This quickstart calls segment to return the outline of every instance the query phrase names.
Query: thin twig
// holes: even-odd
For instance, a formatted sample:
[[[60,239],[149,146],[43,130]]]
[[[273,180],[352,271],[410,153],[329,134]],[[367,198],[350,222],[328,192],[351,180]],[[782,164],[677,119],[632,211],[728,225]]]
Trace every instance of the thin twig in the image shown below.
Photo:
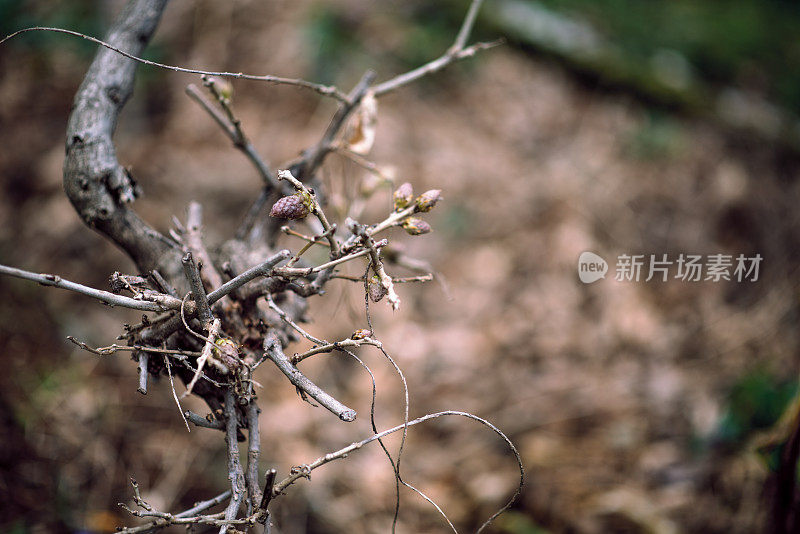
[[[313,146],[304,152],[303,158],[299,166],[298,177],[302,180],[306,180],[311,177],[322,163],[327,155],[333,148],[335,138],[352,112],[356,109],[369,89],[376,76],[374,71],[368,69],[347,97],[346,101],[342,102],[332,118],[327,129],[320,140]]]
[[[230,497],[230,490],[227,490],[211,499],[197,503],[195,506],[181,513],[175,514],[175,518],[181,518],[190,517],[211,507],[221,503],[225,500]]]
[[[312,342],[318,345],[324,345],[328,342],[319,339],[310,334],[292,320],[285,311],[278,306],[274,301],[271,295],[267,294],[265,298],[270,308],[278,314],[282,320],[290,326],[302,336]]]
[[[246,213],[235,234],[235,240],[244,241],[253,229],[260,214],[270,199],[275,197],[275,189],[270,186],[263,186],[256,200],[251,205]]]
[[[377,274],[383,287],[387,293],[387,300],[394,311],[399,308],[401,301],[394,288],[393,280],[386,272],[380,258],[380,254],[375,242],[369,234],[364,226],[354,223],[352,227],[353,233],[360,236],[364,246],[366,246],[370,256],[373,271]]]
[[[282,226],[280,229],[283,233],[303,239],[306,241],[311,243],[328,247],[330,246],[327,242],[323,240],[318,236],[308,236],[298,232],[288,226]]]
[[[191,356],[195,357],[200,356],[200,352],[180,350],[176,349],[166,349],[136,344],[130,346],[126,346],[114,344],[104,347],[93,348],[84,342],[78,340],[71,336],[67,336],[67,339],[78,346],[82,349],[95,354],[105,356],[120,351],[127,351],[131,352],[142,351],[154,353],[170,355]]]
[[[434,277],[432,273],[420,276],[408,277],[391,277],[394,284],[432,281]],[[360,276],[355,276],[339,274],[335,274],[330,277],[332,278],[341,279],[350,281],[363,283],[364,278]]]
[[[188,431],[191,432],[191,430],[185,416],[179,400],[175,390],[169,359],[165,354],[164,356],[164,360],[166,367],[167,373],[169,378],[170,384],[174,399],[184,422]]]
[[[179,298],[179,295],[174,287],[165,280],[158,270],[150,270],[150,276],[156,287],[158,287],[162,292],[170,295],[176,298]]]
[[[424,76],[437,72],[457,60],[473,56],[480,50],[496,46],[500,42],[490,43],[478,43],[469,47],[465,47],[473,28],[476,17],[483,0],[473,0],[453,44],[443,55],[422,66],[376,85],[373,89],[376,97],[382,96]]]
[[[188,385],[186,390],[181,397],[185,397],[192,393],[193,388],[200,377],[204,366],[207,361],[212,355],[213,350],[215,350],[215,343],[220,331],[221,323],[219,318],[214,318],[209,328],[208,333],[204,347],[200,357],[197,359],[197,369],[192,379]]]
[[[193,412],[188,410],[184,412],[185,418],[190,422],[197,426],[211,429],[220,430],[225,430],[225,424],[221,421],[217,420],[209,421],[209,419]]]
[[[241,151],[251,162],[260,176],[264,184],[275,190],[280,189],[277,179],[242,130],[239,119],[234,118],[229,106],[224,106],[227,116],[221,112],[207,99],[196,85],[191,84],[186,87],[186,94],[200,105],[217,123],[231,140],[235,147]],[[219,98],[215,92],[217,99],[221,102]]]
[[[398,375],[403,386],[404,400],[403,419],[404,427],[399,445],[396,463],[387,447],[382,440],[378,440],[379,444],[387,457],[395,475],[395,490],[396,494],[395,507],[391,530],[394,534],[399,519],[400,507],[400,484],[407,485],[402,478],[400,472],[400,465],[407,437],[410,405],[408,387],[404,374],[398,365],[382,346],[378,344],[378,349],[391,364]],[[363,276],[363,281],[365,317],[369,331],[374,333],[374,328],[371,317],[368,275],[371,267],[367,266]],[[375,421],[374,408],[375,387],[373,378],[373,402],[371,410],[370,419],[373,432],[378,433]],[[424,498],[429,501],[439,510],[437,505],[423,493],[416,490]],[[452,526],[449,518],[445,515],[447,522]]]
[[[251,268],[227,282],[215,290],[208,294],[208,303],[213,304],[224,296],[234,291],[254,279],[260,276],[269,276],[275,265],[288,258],[291,257],[291,252],[285,249],[280,251],[262,263]]]
[[[303,268],[289,267],[279,267],[272,270],[271,275],[278,276],[289,278],[294,278],[306,276],[333,268],[337,265],[353,260],[357,258],[371,254],[371,250],[366,249],[339,258],[314,267]],[[379,249],[387,245],[389,241],[382,240],[375,243],[375,247]]]
[[[118,306],[143,311],[151,311],[158,312],[180,308],[180,300],[168,295],[159,294],[155,296],[142,297],[150,300],[140,300],[93,288],[66,280],[57,275],[49,274],[39,274],[3,265],[0,265],[0,274],[11,276],[36,282],[42,285],[51,286],[76,292],[99,300],[111,306]]]
[[[369,345],[378,347],[382,346],[380,342],[370,337],[359,339],[348,338],[337,342],[323,344],[313,348],[301,354],[295,354],[291,359],[291,363],[295,365],[311,356],[322,353],[327,353],[352,347],[359,347],[363,345]]]
[[[324,407],[339,417],[342,421],[351,422],[356,419],[356,411],[344,405],[324,391],[301,373],[290,361],[285,355],[275,334],[268,334],[264,340],[264,351],[266,355],[296,387],[311,397]]]
[[[91,36],[75,31],[59,28],[37,26],[19,30],[0,40],[0,44],[23,33],[35,31],[48,31],[67,34],[80,37],[105,47],[123,56],[143,64],[173,71],[210,76],[225,77],[265,82],[278,85],[292,85],[310,89],[322,95],[332,97],[342,102],[348,102],[348,97],[334,86],[330,86],[306,81],[301,79],[293,79],[267,75],[254,75],[242,73],[207,71],[196,69],[174,66],[144,59],[133,55],[113,46],[106,42]]]
[[[351,453],[374,441],[401,430],[439,417],[452,415],[465,417],[476,421],[489,428],[503,439],[515,456],[520,473],[519,485],[509,501],[499,510],[495,513],[479,528],[478,533],[484,530],[494,519],[514,505],[521,492],[524,482],[524,469],[521,456],[511,440],[498,428],[487,420],[466,412],[448,410],[426,415],[408,422],[372,435],[360,441],[352,443],[348,446],[320,457],[308,464],[295,468],[292,473],[273,487],[273,496],[278,496],[289,486],[301,478],[308,478],[313,470],[333,461],[347,457]]]
[[[389,176],[374,162],[360,154],[352,151],[343,144],[338,144],[333,149],[337,153],[381,179],[391,184],[394,180]]]
[[[189,325],[186,319],[185,310],[183,304],[180,310],[180,319],[186,331],[188,332],[196,338],[204,343],[207,341],[207,337],[203,336],[192,329]],[[182,303],[185,303],[191,294],[191,292],[186,295],[182,301]]]

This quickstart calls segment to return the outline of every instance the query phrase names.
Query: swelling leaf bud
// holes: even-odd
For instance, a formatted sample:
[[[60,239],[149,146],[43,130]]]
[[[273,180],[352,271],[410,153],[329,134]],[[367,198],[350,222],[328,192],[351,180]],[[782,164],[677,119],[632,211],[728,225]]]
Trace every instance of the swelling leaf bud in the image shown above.
[[[309,212],[309,209],[307,205],[299,195],[291,195],[279,199],[272,207],[269,214],[271,217],[294,220],[301,219],[307,216]]]
[[[208,85],[213,85],[222,100],[224,100],[226,104],[231,104],[233,93],[233,86],[227,79],[218,77],[209,77],[206,82]]]
[[[419,218],[414,217],[410,217],[403,222],[402,227],[408,234],[413,236],[426,234],[432,231],[430,224],[423,220]]]
[[[418,197],[416,200],[417,211],[422,212],[426,212],[430,211],[441,198],[441,190],[437,189],[427,191]]]
[[[359,340],[367,338],[371,336],[372,335],[372,331],[368,329],[357,329],[350,337],[354,340]]]
[[[399,211],[407,207],[411,202],[413,198],[413,190],[412,186],[409,182],[405,182],[396,189],[393,195],[394,210]]]

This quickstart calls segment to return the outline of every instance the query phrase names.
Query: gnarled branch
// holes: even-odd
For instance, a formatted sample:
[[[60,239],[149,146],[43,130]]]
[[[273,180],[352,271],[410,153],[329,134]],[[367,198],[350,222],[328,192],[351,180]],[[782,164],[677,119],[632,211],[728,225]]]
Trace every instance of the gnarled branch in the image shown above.
[[[96,55],[73,102],[73,109],[68,122],[63,182],[65,191],[76,210],[86,224],[113,240],[133,259],[143,273],[157,268],[169,280],[178,278],[173,275],[180,266],[180,251],[177,246],[139,218],[129,205],[137,195],[136,186],[130,175],[118,162],[112,138],[120,111],[132,93],[136,62],[106,48],[100,48]],[[140,54],[155,30],[168,0],[132,0],[127,4],[105,39],[114,46],[131,54]]]

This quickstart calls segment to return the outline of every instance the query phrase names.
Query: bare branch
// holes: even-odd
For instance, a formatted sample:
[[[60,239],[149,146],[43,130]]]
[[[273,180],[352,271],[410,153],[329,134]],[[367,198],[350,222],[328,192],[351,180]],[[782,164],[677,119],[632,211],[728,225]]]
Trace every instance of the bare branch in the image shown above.
[[[67,339],[84,350],[101,356],[109,355],[121,351],[128,351],[130,352],[143,351],[161,354],[184,356],[198,356],[202,353],[175,349],[165,349],[137,344],[126,346],[114,344],[104,347],[93,348],[84,342],[76,340],[73,336],[67,336]]]
[[[213,304],[226,295],[236,290],[259,276],[269,276],[275,265],[287,259],[291,256],[291,252],[285,249],[280,251],[262,263],[251,268],[227,282],[207,295],[209,304]]]
[[[372,252],[368,248],[339,258],[314,267],[303,268],[287,267],[281,267],[273,269],[271,273],[274,276],[279,276],[289,278],[293,278],[307,276],[314,273],[330,270],[337,265],[348,262],[360,257],[368,255]],[[389,243],[385,239],[375,243],[375,248],[380,248],[385,246]]]
[[[164,295],[142,297],[150,300],[141,300],[116,294],[106,291],[96,289],[63,279],[59,276],[51,274],[39,274],[3,265],[0,265],[0,274],[2,274],[37,282],[42,285],[55,287],[80,293],[99,300],[111,306],[118,306],[143,311],[152,311],[157,312],[172,309],[179,309],[181,301],[170,296]]]
[[[99,49],[75,97],[67,129],[66,154],[64,165],[64,189],[74,207],[85,223],[110,238],[128,253],[143,273],[158,268],[168,279],[178,271],[176,260],[181,253],[175,244],[141,220],[129,206],[137,195],[135,184],[128,172],[118,163],[112,138],[120,111],[132,93],[136,63],[126,58],[140,53],[154,32],[167,0],[131,0],[121,12],[108,34],[107,44],[116,50]]]
[[[430,62],[413,70],[376,85],[373,90],[376,97],[382,96],[427,75],[440,71],[454,61],[474,56],[479,51],[502,44],[502,40],[488,43],[480,43],[464,48],[473,28],[474,22],[483,0],[473,0],[453,45],[441,56]]]
[[[367,92],[376,75],[374,71],[368,70],[347,97],[340,105],[333,117],[328,127],[319,142],[305,152],[296,172],[298,178],[302,181],[308,180],[322,163],[325,157],[334,147],[334,139],[351,113],[355,110]]]
[[[227,114],[224,114],[207,99],[196,85],[191,84],[186,87],[186,94],[200,105],[217,123],[231,140],[235,147],[241,151],[251,162],[260,176],[265,186],[272,190],[280,190],[278,181],[242,130],[239,119],[235,118],[229,106],[223,106]]]
[[[173,71],[186,73],[266,82],[277,85],[291,85],[310,89],[324,96],[330,96],[342,102],[348,102],[348,97],[335,87],[311,82],[305,80],[280,77],[269,75],[254,75],[250,74],[218,71],[208,71],[197,69],[174,66],[144,59],[114,46],[113,40],[109,38],[110,43],[84,34],[79,32],[60,28],[48,27],[31,27],[16,31],[0,40],[0,44],[23,33],[35,31],[48,31],[67,34],[80,37],[102,46],[127,58],[143,64]]]
[[[260,453],[260,440],[259,417],[260,410],[254,398],[251,400],[247,407],[248,445],[248,462],[245,474],[248,496],[248,515],[250,515],[262,500],[261,489],[259,483],[258,468]]]
[[[236,518],[243,499],[245,490],[244,475],[239,456],[237,433],[238,424],[237,419],[236,397],[233,384],[225,390],[224,410],[226,429],[226,438],[228,457],[228,475],[231,482],[231,500],[225,512],[225,520],[230,521]],[[223,524],[220,529],[219,534],[226,534],[230,524]]]
[[[187,410],[184,413],[185,418],[190,422],[197,426],[211,429],[220,430],[225,430],[225,424],[221,421],[216,420],[210,421],[210,420],[195,413]]]
[[[475,415],[465,412],[449,410],[430,414],[421,417],[375,434],[363,440],[352,443],[346,447],[320,457],[308,464],[295,468],[293,473],[274,486],[273,491],[273,497],[280,495],[286,488],[301,478],[308,478],[313,470],[335,460],[345,458],[351,453],[374,441],[378,440],[388,435],[435,418],[452,415],[465,417],[476,421],[489,428],[503,439],[515,456],[520,473],[519,485],[509,501],[486,521],[479,529],[479,533],[485,529],[494,519],[507,510],[514,504],[521,493],[524,482],[524,469],[521,456],[511,440],[500,430],[494,425],[488,421]]]
[[[315,400],[321,405],[339,417],[342,421],[351,422],[355,420],[356,416],[356,412],[341,403],[325,392],[299,371],[289,360],[285,355],[275,334],[270,334],[264,340],[264,347],[265,355],[275,363],[276,365],[296,387],[307,394]]]
[[[315,344],[322,345],[326,344],[326,342],[311,335],[293,321],[284,310],[278,307],[270,295],[266,295],[266,300],[270,308],[277,313],[278,313],[282,320],[290,326],[302,336]]]
[[[265,479],[265,486],[262,499],[258,509],[266,511],[269,504],[272,499],[273,495],[273,489],[276,476],[277,470],[273,468],[267,471]]]
[[[342,350],[345,348],[359,347],[363,345],[369,345],[378,347],[382,345],[380,342],[367,336],[366,338],[358,339],[349,338],[336,342],[323,344],[313,348],[301,354],[295,354],[291,359],[291,363],[295,365],[309,357],[317,354],[333,352],[335,350]]]
[[[231,491],[227,490],[211,499],[197,503],[195,506],[181,513],[175,514],[175,518],[184,518],[193,516],[200,512],[212,507],[223,502],[230,497]]]
[[[143,395],[147,395],[148,373],[148,363],[149,357],[146,352],[140,352],[139,355],[138,365],[139,381],[139,386],[136,390]]]
[[[353,223],[352,226],[353,233],[358,235],[368,250],[370,257],[373,270],[380,279],[381,284],[387,293],[387,299],[393,310],[397,310],[401,302],[399,297],[394,290],[394,285],[391,277],[386,273],[376,244],[363,225]]]
[[[186,278],[189,282],[193,299],[197,306],[198,317],[205,328],[208,328],[212,320],[212,314],[200,274],[199,269],[193,258],[191,251],[188,251],[181,260]]]
[[[466,15],[455,41],[451,48],[451,49],[456,51],[461,50],[465,47],[473,28],[475,20],[482,4],[483,0],[473,0]]]
[[[279,229],[287,235],[289,235],[300,238],[308,242],[315,244],[329,247],[330,245],[324,241],[318,236],[308,236],[300,233],[288,226],[283,226]]]

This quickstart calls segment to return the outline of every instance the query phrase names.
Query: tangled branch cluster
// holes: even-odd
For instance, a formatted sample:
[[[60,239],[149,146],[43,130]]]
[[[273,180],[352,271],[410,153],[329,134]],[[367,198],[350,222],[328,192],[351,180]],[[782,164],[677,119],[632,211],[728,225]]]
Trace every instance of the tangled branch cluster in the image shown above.
[[[370,225],[359,221],[360,209],[353,208],[342,224],[332,223],[326,214],[317,172],[328,154],[337,152],[379,175],[379,167],[365,157],[374,140],[377,109],[376,98],[488,46],[482,43],[465,46],[481,1],[474,0],[454,44],[443,56],[419,68],[377,85],[370,70],[347,95],[335,87],[276,77],[208,72],[156,64],[137,57],[156,27],[166,0],[131,0],[104,41],[80,35],[102,45],[77,95],[68,128],[64,181],[66,193],[85,222],[124,248],[143,275],[112,274],[108,291],[91,288],[56,277],[0,265],[0,273],[82,293],[112,305],[148,312],[138,324],[125,325],[118,344],[96,349],[70,337],[75,344],[98,355],[129,351],[139,365],[139,392],[147,394],[149,376],[168,375],[175,400],[187,425],[219,430],[225,434],[230,490],[175,515],[153,509],[141,495],[137,483],[132,479],[135,509],[121,505],[133,515],[150,521],[120,532],[149,532],[174,524],[219,526],[221,534],[262,524],[270,530],[268,505],[294,482],[309,475],[312,470],[396,431],[406,432],[410,426],[444,415],[460,415],[479,421],[500,435],[516,455],[522,477],[522,466],[514,446],[495,426],[471,414],[445,411],[409,421],[407,388],[403,424],[379,433],[372,417],[373,435],[295,469],[279,482],[274,468],[260,477],[259,404],[253,373],[268,360],[285,375],[305,401],[324,407],[344,422],[354,421],[357,413],[307,378],[297,365],[314,355],[342,350],[372,372],[350,349],[366,345],[379,348],[404,381],[402,373],[373,332],[368,303],[385,300],[395,311],[402,303],[395,286],[402,282],[426,282],[434,278],[426,264],[392,250],[383,234],[397,226],[411,235],[427,234],[432,228],[421,216],[435,207],[442,193],[434,189],[415,196],[409,182],[394,191],[392,211],[381,221]],[[119,112],[131,93],[136,62],[202,75],[204,91],[191,84],[186,93],[207,112],[252,164],[262,179],[262,189],[233,238],[211,251],[203,239],[202,207],[190,203],[185,223],[176,219],[170,235],[162,235],[139,218],[130,206],[139,192],[129,172],[118,163],[111,138]],[[232,89],[225,76],[301,86],[338,100],[339,105],[321,139],[275,174],[249,141],[232,107]],[[332,341],[315,338],[298,324],[304,320],[309,297],[323,294],[327,284],[338,277],[361,282],[365,290],[366,328],[355,329],[348,338]],[[205,416],[181,409],[180,399],[190,394],[203,398],[211,412]],[[400,483],[418,492],[444,515],[435,503],[401,479],[400,451],[395,459],[381,442],[396,475],[398,497],[394,518],[397,522]],[[318,264],[307,263],[302,256],[314,246],[327,248],[329,260]],[[275,249],[276,239],[282,233],[304,241],[296,251]],[[286,355],[286,346],[302,337],[314,343],[307,352]],[[392,263],[422,272],[417,276],[403,278],[390,275]],[[346,263],[360,263],[363,277],[346,276],[339,271]],[[285,224],[286,220],[306,221],[310,236]],[[238,443],[248,441],[247,462],[242,461]],[[187,388],[179,398],[172,377],[177,377]],[[226,501],[225,511],[207,514],[207,510]]]

